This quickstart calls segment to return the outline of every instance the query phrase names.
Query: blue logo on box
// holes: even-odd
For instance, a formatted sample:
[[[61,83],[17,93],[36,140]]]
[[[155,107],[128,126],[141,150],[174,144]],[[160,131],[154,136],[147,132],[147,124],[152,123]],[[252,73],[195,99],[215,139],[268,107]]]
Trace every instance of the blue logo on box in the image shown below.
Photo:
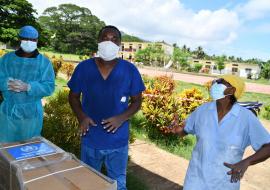
[[[53,147],[43,142],[39,142],[41,143],[35,143],[19,146],[8,148],[7,151],[14,159],[18,160],[35,157],[43,155],[55,153],[57,151]]]

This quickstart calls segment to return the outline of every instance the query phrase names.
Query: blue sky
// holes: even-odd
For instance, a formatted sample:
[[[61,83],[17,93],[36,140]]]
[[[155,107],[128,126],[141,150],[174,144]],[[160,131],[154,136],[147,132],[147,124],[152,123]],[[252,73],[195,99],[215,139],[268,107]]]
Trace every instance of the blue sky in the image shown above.
[[[249,58],[257,58],[270,61],[270,0],[135,0],[75,0],[49,0],[45,1],[35,0],[29,0],[41,15],[45,8],[58,5],[64,3],[72,3],[89,8],[92,12],[107,24],[111,24],[115,25],[125,32],[142,38],[147,40],[156,41],[164,40],[171,44],[176,43],[180,46],[185,44],[193,49],[201,45],[208,54],[214,54],[219,55],[224,54],[238,57]]]

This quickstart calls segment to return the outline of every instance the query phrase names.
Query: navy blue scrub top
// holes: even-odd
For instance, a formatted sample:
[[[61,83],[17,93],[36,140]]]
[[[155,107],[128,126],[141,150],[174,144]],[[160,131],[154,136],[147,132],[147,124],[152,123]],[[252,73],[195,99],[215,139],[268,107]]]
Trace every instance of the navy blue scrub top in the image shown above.
[[[124,122],[120,128],[114,133],[109,133],[102,128],[101,121],[103,120],[120,114],[127,110],[130,96],[138,95],[146,89],[138,69],[130,62],[120,59],[111,72],[106,80],[104,80],[95,62],[94,58],[81,62],[76,68],[68,84],[68,86],[73,93],[82,93],[82,106],[83,110],[89,117],[93,119],[97,126],[90,127],[89,132],[82,139],[82,144],[97,149],[112,149],[122,147],[128,145],[129,133],[129,125],[128,121]]]

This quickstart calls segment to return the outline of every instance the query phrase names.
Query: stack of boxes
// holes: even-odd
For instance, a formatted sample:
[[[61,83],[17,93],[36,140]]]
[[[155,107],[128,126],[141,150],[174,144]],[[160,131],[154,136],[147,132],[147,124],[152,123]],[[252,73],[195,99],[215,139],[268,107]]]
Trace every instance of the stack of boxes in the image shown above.
[[[73,155],[64,151],[55,145],[43,138],[36,138],[28,141],[10,144],[0,144],[0,190],[75,190],[116,190],[117,188],[116,182],[112,180],[81,162]]]

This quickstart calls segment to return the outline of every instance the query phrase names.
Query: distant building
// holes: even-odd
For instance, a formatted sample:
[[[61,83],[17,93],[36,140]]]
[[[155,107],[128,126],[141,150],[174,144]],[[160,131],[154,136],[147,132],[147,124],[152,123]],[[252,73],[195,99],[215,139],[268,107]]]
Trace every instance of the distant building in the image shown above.
[[[134,62],[135,60],[135,55],[138,50],[140,50],[144,49],[150,45],[155,43],[151,42],[122,42],[121,45],[119,55],[122,59],[125,59],[129,61]],[[164,49],[165,54],[170,55],[174,54],[173,53],[173,46],[170,45],[165,42],[156,42],[156,44],[160,45],[162,49]]]
[[[7,49],[7,45],[1,42],[0,43],[0,49]]]
[[[209,72],[209,74],[232,74],[237,75],[241,77],[247,78],[258,79],[260,74],[261,70],[260,66],[256,64],[232,62],[225,62],[225,67],[223,70],[219,71],[214,60],[208,60],[194,59],[190,59],[191,64],[195,65],[196,64],[201,64],[203,65],[202,69],[207,69]]]

